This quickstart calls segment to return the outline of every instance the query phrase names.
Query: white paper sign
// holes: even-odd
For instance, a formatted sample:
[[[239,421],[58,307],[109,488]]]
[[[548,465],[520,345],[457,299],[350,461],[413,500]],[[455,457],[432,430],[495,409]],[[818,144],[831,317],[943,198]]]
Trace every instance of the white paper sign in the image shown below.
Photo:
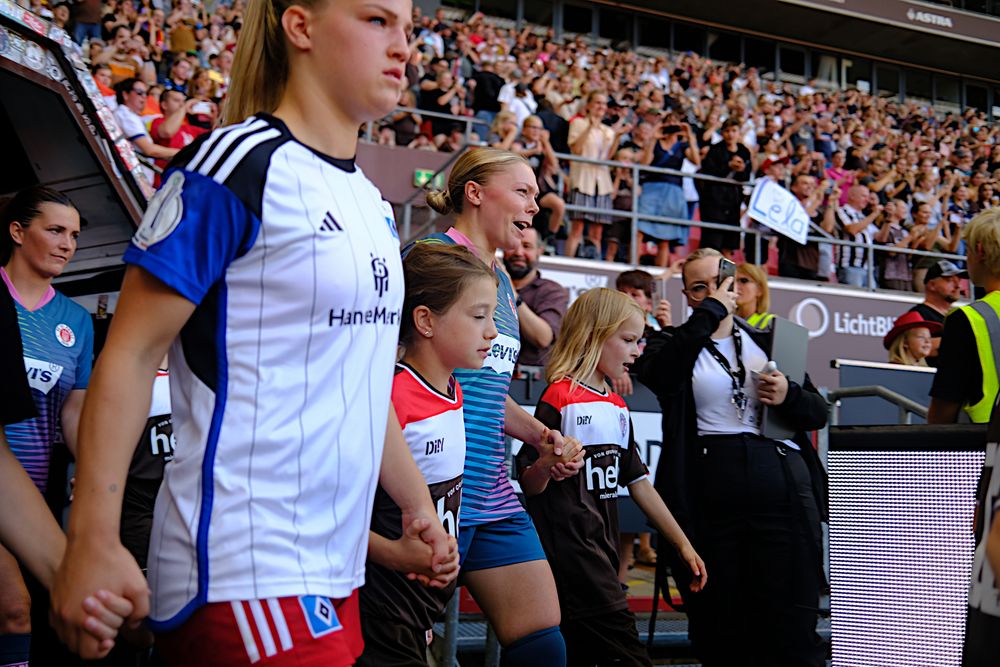
[[[802,205],[793,194],[770,179],[764,178],[757,182],[752,194],[748,213],[751,218],[772,229],[804,245],[809,231],[809,217]]]

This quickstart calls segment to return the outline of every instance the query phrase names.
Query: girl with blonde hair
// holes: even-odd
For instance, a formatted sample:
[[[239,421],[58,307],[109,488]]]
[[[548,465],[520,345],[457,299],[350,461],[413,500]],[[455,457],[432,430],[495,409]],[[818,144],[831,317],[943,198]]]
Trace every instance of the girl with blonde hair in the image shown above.
[[[931,344],[931,337],[927,329],[920,328],[911,330],[896,337],[889,347],[889,362],[903,365],[928,367],[926,357]]]
[[[546,370],[547,385],[534,413],[543,424],[582,441],[586,471],[569,479],[553,480],[550,471],[559,458],[526,446],[517,454],[519,480],[546,553],[553,566],[563,617],[561,628],[567,643],[568,665],[618,664],[652,665],[635,627],[635,620],[619,582],[617,489],[623,485],[651,522],[674,546],[692,574],[691,591],[699,591],[706,584],[707,574],[704,563],[648,479],[648,471],[639,453],[626,404],[611,388],[608,382],[621,379],[639,355],[638,344],[644,333],[645,313],[629,296],[615,290],[600,288],[583,293],[569,308]]]
[[[932,350],[932,335],[939,335],[944,326],[940,323],[925,320],[919,312],[909,311],[898,317],[892,328],[884,337],[883,344],[889,353],[889,362],[903,365],[928,367],[926,359]]]

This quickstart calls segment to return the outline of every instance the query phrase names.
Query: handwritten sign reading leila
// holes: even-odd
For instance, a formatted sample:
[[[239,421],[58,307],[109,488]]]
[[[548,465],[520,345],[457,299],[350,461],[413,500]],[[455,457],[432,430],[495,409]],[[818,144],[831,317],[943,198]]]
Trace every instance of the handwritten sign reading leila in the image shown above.
[[[809,231],[809,217],[804,208],[793,194],[770,179],[765,177],[759,181],[753,190],[748,213],[751,218],[772,229],[804,245]]]

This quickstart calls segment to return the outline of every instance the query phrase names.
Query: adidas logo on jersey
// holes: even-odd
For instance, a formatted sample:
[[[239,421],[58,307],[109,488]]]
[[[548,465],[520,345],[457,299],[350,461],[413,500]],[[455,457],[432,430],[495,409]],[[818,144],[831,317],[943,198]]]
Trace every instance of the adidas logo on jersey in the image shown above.
[[[334,218],[330,212],[328,211],[324,217],[320,225],[320,231],[327,232],[340,232],[344,230],[339,223]]]

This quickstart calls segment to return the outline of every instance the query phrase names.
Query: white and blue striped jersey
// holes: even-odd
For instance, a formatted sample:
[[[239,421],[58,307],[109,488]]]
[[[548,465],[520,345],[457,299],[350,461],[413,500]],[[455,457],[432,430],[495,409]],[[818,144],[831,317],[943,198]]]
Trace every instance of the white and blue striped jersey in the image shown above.
[[[149,580],[153,595],[150,617],[159,631],[176,627],[203,603],[301,595],[344,598],[363,583],[368,534],[387,421],[403,293],[398,238],[391,208],[354,162],[325,156],[299,143],[279,119],[262,115],[208,134],[181,153],[149,207],[124,259],[140,266],[197,306],[170,350],[171,397],[176,448],[157,498],[149,557]]]

